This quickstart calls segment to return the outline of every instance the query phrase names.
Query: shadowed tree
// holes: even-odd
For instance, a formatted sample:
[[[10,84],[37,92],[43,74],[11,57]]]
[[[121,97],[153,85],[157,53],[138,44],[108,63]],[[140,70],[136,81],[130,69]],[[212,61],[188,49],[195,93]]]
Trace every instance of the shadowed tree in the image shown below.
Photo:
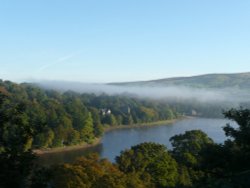
[[[120,156],[116,157],[116,161],[118,165],[120,170],[126,173],[134,173],[138,174],[143,181],[148,181],[148,178],[151,178],[152,183],[153,183],[158,187],[173,187],[176,185],[177,175],[177,164],[175,161],[167,151],[165,146],[160,144],[152,143],[144,143],[131,147],[131,149],[121,152]]]
[[[199,152],[205,147],[209,144],[213,144],[213,140],[206,135],[205,133],[200,130],[190,130],[192,131],[187,131],[183,134],[176,135],[170,138],[170,142],[171,142],[173,148],[171,152],[175,159],[180,163],[182,163],[187,166],[191,166],[196,165],[199,161]]]
[[[11,103],[10,98],[1,94],[0,98],[1,104],[0,117],[0,187],[26,187],[27,183],[27,177],[29,176],[31,168],[33,163],[34,157],[30,149],[31,148],[33,131],[31,127],[28,122],[28,118],[25,113],[25,104],[19,104]]]
[[[213,143],[212,139],[208,137],[205,133],[200,130],[190,130],[192,131],[187,131],[183,134],[176,135],[170,138],[170,142],[171,142],[173,148],[171,152],[172,155],[178,163],[179,165],[179,175],[180,173],[179,180],[179,184],[186,185],[192,185],[192,182],[194,182],[198,180],[202,177],[204,176],[204,172],[200,170],[200,168],[202,161],[202,157],[201,152],[210,145],[214,144]]]

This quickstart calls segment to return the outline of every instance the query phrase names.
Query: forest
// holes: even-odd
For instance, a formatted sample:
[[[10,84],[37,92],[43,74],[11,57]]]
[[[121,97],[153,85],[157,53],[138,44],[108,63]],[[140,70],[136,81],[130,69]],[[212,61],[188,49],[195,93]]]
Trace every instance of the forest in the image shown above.
[[[199,130],[188,131],[183,134],[173,136],[170,140],[173,149],[168,149],[163,145],[155,143],[142,143],[122,152],[116,158],[116,162],[112,163],[105,159],[101,159],[96,153],[78,159],[73,163],[68,163],[46,167],[42,167],[35,162],[37,157],[33,152],[33,148],[44,148],[75,144],[83,142],[90,143],[96,137],[101,136],[105,126],[125,126],[133,123],[148,122],[163,119],[177,118],[178,112],[169,104],[122,96],[108,96],[104,94],[99,96],[91,94],[80,94],[72,92],[61,93],[49,90],[43,90],[28,84],[17,84],[6,81],[0,81],[0,88],[0,173],[0,187],[60,188],[100,188],[136,188],[140,187],[157,188],[174,187],[178,188],[205,187],[232,188],[236,187],[243,188],[250,186],[250,136],[250,110],[243,108],[226,110],[223,116],[238,123],[238,129],[226,124],[224,128],[225,135],[229,138],[222,144],[217,144],[203,132]]]
[[[220,104],[202,104],[195,101],[182,101],[156,100],[140,98],[131,94],[123,95],[115,95],[111,96],[104,93],[99,95],[83,93],[83,94],[71,91],[61,92],[54,90],[46,90],[32,84],[23,83],[18,84],[8,81],[4,81],[0,80],[0,93],[5,96],[0,109],[6,116],[10,115],[15,107],[18,106],[23,109],[23,113],[22,117],[26,124],[30,127],[32,134],[29,141],[26,146],[27,149],[40,149],[75,145],[85,143],[92,143],[97,138],[101,137],[105,128],[110,127],[132,125],[158,121],[175,119],[184,115],[198,115],[208,117],[216,117],[221,113],[223,106]],[[6,140],[8,139],[9,130],[5,130],[3,134]]]
[[[103,94],[98,96],[93,94],[82,94],[71,91],[62,93],[54,90],[45,90],[31,84],[18,84],[7,81],[0,81],[0,92],[5,97],[1,105],[0,109],[6,116],[10,115],[15,107],[23,109],[22,119],[27,125],[31,129],[32,135],[26,146],[27,149],[34,148],[49,148],[67,146],[85,143],[92,143],[95,138],[101,137],[105,128],[112,126],[124,126],[133,124],[137,124],[177,118],[178,114],[176,110],[166,103],[161,103],[158,101],[151,101],[125,96],[110,96]],[[6,140],[9,138],[9,131],[5,130],[3,134]]]

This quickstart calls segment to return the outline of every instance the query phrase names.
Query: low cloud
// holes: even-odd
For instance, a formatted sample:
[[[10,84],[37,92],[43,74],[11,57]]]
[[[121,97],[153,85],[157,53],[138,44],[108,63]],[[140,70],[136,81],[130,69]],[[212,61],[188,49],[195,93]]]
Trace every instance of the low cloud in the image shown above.
[[[156,87],[122,86],[102,84],[94,84],[75,82],[51,81],[42,81],[37,84],[40,86],[47,89],[53,89],[58,90],[63,92],[70,90],[81,93],[93,93],[98,95],[104,93],[108,95],[130,95],[143,98],[157,99],[180,100],[196,100],[202,102],[226,102],[235,103],[250,102],[250,95],[248,91],[234,88],[218,89],[205,89],[186,87],[182,86],[174,87],[176,86],[170,87]]]

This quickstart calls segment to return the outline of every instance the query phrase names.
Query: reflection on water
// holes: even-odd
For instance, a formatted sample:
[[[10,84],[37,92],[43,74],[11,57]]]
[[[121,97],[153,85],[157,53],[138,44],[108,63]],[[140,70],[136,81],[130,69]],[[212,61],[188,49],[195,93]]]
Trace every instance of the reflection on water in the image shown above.
[[[171,146],[169,142],[169,138],[177,134],[183,133],[187,130],[200,129],[207,133],[214,141],[218,143],[222,143],[226,138],[222,129],[223,125],[224,126],[229,122],[235,126],[237,125],[225,119],[214,119],[196,118],[194,119],[187,119],[179,121],[169,125],[164,125],[151,127],[147,127],[126,129],[121,129],[113,130],[109,132],[105,133],[103,138],[102,143],[92,148],[69,151],[57,153],[50,154],[46,154],[41,157],[39,161],[42,164],[50,165],[56,163],[71,162],[75,160],[75,158],[85,155],[92,152],[96,152],[100,154],[102,158],[107,158],[113,162],[116,156],[119,155],[122,150],[127,149],[134,145],[144,142],[154,142],[166,145],[170,150]]]

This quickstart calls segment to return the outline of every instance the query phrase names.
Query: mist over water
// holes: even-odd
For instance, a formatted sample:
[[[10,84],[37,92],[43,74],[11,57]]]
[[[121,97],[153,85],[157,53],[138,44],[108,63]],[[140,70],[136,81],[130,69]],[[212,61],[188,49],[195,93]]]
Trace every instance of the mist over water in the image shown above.
[[[39,86],[46,89],[52,89],[64,92],[69,90],[81,93],[93,93],[99,95],[104,93],[108,95],[128,95],[136,97],[163,100],[161,99],[176,100],[196,100],[200,102],[206,103],[215,102],[213,103],[222,102],[229,102],[236,105],[240,103],[249,102],[250,100],[250,91],[236,88],[231,88],[217,89],[213,88],[209,89],[205,88],[195,88],[183,86],[169,86],[165,87],[133,86],[123,86],[103,84],[96,84],[76,82],[52,81],[41,81],[36,84]]]
[[[200,129],[206,133],[217,143],[223,143],[226,138],[222,128],[224,126],[231,121],[223,119],[213,119],[195,118],[193,119],[188,119],[165,126],[161,126],[126,129],[116,130],[105,133],[101,144],[96,147],[88,149],[82,149],[74,151],[66,152],[44,155],[41,159],[41,164],[50,164],[67,162],[71,162],[76,158],[91,152],[98,152],[102,157],[107,158],[113,162],[114,162],[115,156],[119,155],[122,150],[127,149],[134,145],[144,142],[154,142],[164,144],[171,150],[171,145],[169,141],[169,138],[177,134],[183,133],[188,130]],[[100,95],[104,93],[111,96],[114,95],[121,95],[130,96],[147,99],[151,99],[173,101],[184,101],[191,104],[196,101],[203,103],[207,106],[211,104],[229,104],[229,107],[238,107],[239,104],[250,101],[249,91],[235,88],[217,89],[194,88],[181,86],[164,87],[132,86],[122,86],[103,84],[97,84],[74,82],[52,81],[44,81],[37,84],[39,86],[46,89],[53,89],[61,92],[72,91],[80,93],[93,93],[97,95]]]

